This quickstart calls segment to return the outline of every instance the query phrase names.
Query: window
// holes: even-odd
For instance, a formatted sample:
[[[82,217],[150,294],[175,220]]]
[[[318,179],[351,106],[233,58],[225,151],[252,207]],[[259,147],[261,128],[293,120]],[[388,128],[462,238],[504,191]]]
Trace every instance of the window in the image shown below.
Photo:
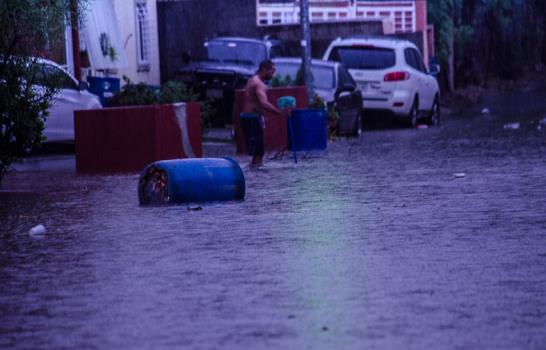
[[[51,86],[49,87],[57,86],[62,89],[67,89],[78,90],[78,86],[74,80],[65,73],[65,72],[58,68],[48,64],[38,64],[37,68],[34,74],[34,79],[33,83],[37,85],[44,86]]]
[[[411,49],[408,48],[404,50],[405,59],[407,64],[411,66],[413,68],[417,70],[418,70],[418,64],[416,61]]]
[[[426,73],[426,68],[422,60],[420,53],[416,50],[412,48],[406,48],[404,52],[405,57],[406,61],[409,65],[415,69],[424,73]]]
[[[206,43],[205,46],[207,49],[207,59],[210,61],[235,63],[240,64],[257,65],[267,57],[267,50],[265,44],[247,41],[225,40],[217,39]]]
[[[330,89],[334,88],[334,69],[330,67],[317,65],[311,65],[311,72],[313,76],[313,87],[320,89]],[[276,74],[282,78],[284,78],[288,75],[291,79],[291,81],[296,81],[301,65],[301,63],[285,63],[279,62],[275,64],[276,68]]]
[[[149,21],[146,0],[136,0],[135,4],[136,16],[136,26],[137,70],[142,72],[143,71],[149,71],[150,69],[149,54],[150,56],[149,42],[150,38],[149,27]]]
[[[349,69],[385,69],[394,66],[396,61],[396,56],[394,51],[395,50],[362,45],[364,46],[343,46],[335,47],[332,51],[329,58],[331,60],[341,62]]]
[[[415,58],[416,61],[418,65],[418,69],[422,72],[427,74],[427,70],[425,65],[424,64],[421,54],[417,50],[413,49],[412,51],[413,51]]]

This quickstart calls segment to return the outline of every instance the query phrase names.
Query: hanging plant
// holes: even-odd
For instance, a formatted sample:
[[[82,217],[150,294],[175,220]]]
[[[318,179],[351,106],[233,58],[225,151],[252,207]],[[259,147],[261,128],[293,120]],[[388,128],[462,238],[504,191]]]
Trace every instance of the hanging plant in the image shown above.
[[[117,53],[115,49],[111,44],[110,39],[107,33],[101,33],[99,39],[100,43],[101,51],[104,57],[109,57],[112,62],[116,61],[117,59]]]
[[[99,41],[100,39],[100,45],[103,56],[107,56],[109,52],[110,44],[110,40],[108,34],[104,33],[101,33],[100,36]]]
[[[113,62],[117,60],[117,53],[114,47],[110,46],[108,53],[108,55],[112,62]]]

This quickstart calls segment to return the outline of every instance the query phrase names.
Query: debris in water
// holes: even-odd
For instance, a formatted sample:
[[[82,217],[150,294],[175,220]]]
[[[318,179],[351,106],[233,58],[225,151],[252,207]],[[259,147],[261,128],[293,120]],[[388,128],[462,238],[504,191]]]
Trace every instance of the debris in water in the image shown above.
[[[326,326],[323,326],[322,329],[322,331],[327,331],[330,329]]]
[[[467,175],[464,173],[455,173],[453,174],[455,178],[463,178]]]
[[[543,118],[543,119],[539,121],[537,129],[540,130],[542,130],[542,127],[546,127],[546,118]]]
[[[489,108],[484,108],[481,110],[481,114],[490,114],[490,112]]]
[[[516,130],[520,128],[520,123],[508,123],[510,124],[505,124],[503,128],[505,129]]]
[[[417,129],[427,129],[428,127],[428,125],[424,124],[418,124],[417,127]]]
[[[187,207],[187,210],[190,211],[201,211],[204,209],[200,206],[196,206],[198,207]]]
[[[40,224],[30,229],[29,234],[30,235],[32,236],[43,235],[46,233],[46,229],[45,229],[44,225]]]

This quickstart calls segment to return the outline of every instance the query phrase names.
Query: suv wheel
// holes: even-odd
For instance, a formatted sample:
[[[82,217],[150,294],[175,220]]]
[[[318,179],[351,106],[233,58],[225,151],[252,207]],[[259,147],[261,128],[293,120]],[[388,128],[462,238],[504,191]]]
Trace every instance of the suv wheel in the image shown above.
[[[427,120],[428,124],[432,126],[438,126],[440,123],[440,109],[439,100],[437,96],[436,96],[429,116]]]
[[[415,98],[412,106],[407,118],[407,126],[410,127],[415,128],[417,124],[418,112],[418,102],[417,98]]]

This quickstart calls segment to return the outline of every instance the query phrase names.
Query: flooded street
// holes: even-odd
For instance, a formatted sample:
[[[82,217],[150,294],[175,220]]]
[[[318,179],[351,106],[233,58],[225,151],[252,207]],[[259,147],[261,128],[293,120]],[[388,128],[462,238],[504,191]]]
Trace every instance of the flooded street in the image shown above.
[[[546,88],[544,84],[490,99],[472,109],[444,118],[441,128],[415,129],[384,129],[365,132],[360,139],[337,140],[329,144],[327,153],[309,155],[294,164],[288,151],[282,160],[269,160],[263,170],[247,170],[248,157],[236,156],[233,145],[206,143],[205,156],[233,156],[244,168],[246,180],[246,201],[200,205],[203,210],[188,210],[187,206],[139,207],[137,193],[138,175],[110,176],[77,176],[72,154],[29,157],[6,176],[0,196],[0,349],[12,349],[365,349],[546,349],[546,125],[539,130],[539,121],[546,118]],[[29,237],[28,229],[42,223],[48,231],[44,237]],[[518,122],[520,128],[504,129],[505,124]],[[480,112],[485,106],[491,110],[487,115]]]

